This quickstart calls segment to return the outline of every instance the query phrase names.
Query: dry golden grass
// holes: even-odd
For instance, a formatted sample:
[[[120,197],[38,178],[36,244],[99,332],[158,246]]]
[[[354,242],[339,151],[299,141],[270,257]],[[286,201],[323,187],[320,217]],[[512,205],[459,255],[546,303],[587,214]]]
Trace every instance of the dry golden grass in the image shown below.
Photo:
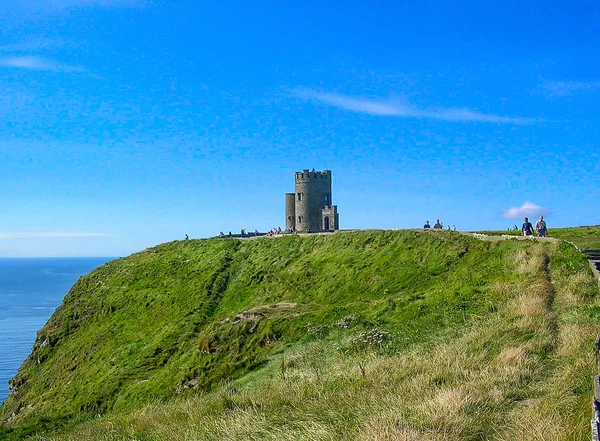
[[[517,368],[521,366],[525,361],[527,357],[527,350],[524,344],[517,347],[510,347],[503,349],[495,361],[499,366],[510,368],[513,367]]]
[[[585,296],[589,291],[590,286],[594,283],[590,283],[593,279],[590,274],[590,272],[582,271],[578,271],[565,278],[561,287],[562,295],[560,300],[562,307],[568,308],[576,306],[581,303],[582,300],[585,300]],[[597,292],[597,289],[593,290]]]
[[[519,317],[533,319],[545,316],[549,311],[547,304],[547,298],[532,289],[531,291],[522,294],[515,299],[513,299],[509,305],[509,310]]]
[[[358,436],[357,440],[362,441],[442,441],[447,439],[445,434],[427,434],[420,432],[408,427],[399,427],[397,423],[396,424],[387,422],[378,421],[376,422],[369,422],[362,428]]]
[[[559,342],[557,350],[558,355],[566,357],[572,356],[573,354],[592,353],[589,345],[590,339],[598,330],[598,328],[594,326],[582,326],[581,324],[567,323],[562,325],[559,335]]]
[[[564,268],[551,266],[554,294],[554,308],[558,317],[556,321],[557,335],[556,345],[548,363],[555,368],[545,382],[540,385],[540,397],[532,401],[528,406],[512,409],[506,425],[498,434],[496,439],[504,441],[559,440],[584,440],[590,438],[590,431],[586,427],[589,421],[589,400],[591,396],[591,376],[594,364],[592,347],[597,326],[592,320],[583,320],[576,315],[578,305],[583,303],[580,293],[589,291],[594,282],[591,272],[583,271],[567,274]],[[574,387],[577,384],[589,387],[590,393],[584,398],[575,394]],[[535,313],[540,313],[539,305],[534,308]]]

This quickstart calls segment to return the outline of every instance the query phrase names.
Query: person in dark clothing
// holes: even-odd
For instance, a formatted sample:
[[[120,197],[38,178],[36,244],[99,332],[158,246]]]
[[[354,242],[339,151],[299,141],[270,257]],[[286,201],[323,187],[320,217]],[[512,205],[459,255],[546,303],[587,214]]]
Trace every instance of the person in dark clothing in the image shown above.
[[[525,217],[524,220],[521,231],[522,231],[523,236],[529,236],[533,235],[533,226],[529,221],[527,217]]]
[[[431,228],[428,219],[423,227],[424,229],[428,229]]]

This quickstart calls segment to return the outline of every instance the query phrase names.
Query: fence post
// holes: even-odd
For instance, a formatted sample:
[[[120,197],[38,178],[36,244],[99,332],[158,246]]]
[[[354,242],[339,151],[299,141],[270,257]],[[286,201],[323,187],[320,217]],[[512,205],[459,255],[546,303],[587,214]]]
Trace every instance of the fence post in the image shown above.
[[[592,402],[592,418],[591,422],[592,436],[592,441],[600,441],[600,375],[596,375],[594,378],[594,396]],[[598,365],[600,350],[600,332],[597,336],[595,343],[595,351],[596,371],[600,373],[600,366]]]
[[[594,397],[592,401],[592,410],[593,414],[591,422],[592,436],[592,441],[600,441],[600,403],[598,397],[600,394],[600,377],[596,375],[595,380],[595,393]]]

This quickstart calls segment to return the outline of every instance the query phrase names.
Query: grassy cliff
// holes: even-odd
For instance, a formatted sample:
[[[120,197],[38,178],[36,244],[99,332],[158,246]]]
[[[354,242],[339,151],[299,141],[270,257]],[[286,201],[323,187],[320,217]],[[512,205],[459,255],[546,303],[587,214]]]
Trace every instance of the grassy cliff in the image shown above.
[[[512,241],[485,241],[449,232],[375,231],[243,241],[214,239],[168,243],[109,263],[79,280],[38,336],[32,353],[12,383],[13,392],[0,409],[4,424],[0,437],[18,439],[28,434],[35,439],[77,440],[250,439],[288,440],[587,439],[594,362],[592,349],[598,321],[597,287],[584,257],[572,246],[563,242]],[[535,438],[542,431],[553,436]]]

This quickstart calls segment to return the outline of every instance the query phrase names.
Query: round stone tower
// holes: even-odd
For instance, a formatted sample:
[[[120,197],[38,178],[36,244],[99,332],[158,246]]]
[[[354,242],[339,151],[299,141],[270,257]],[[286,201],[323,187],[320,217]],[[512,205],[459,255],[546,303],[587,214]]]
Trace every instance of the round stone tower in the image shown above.
[[[295,200],[296,196],[295,193],[285,193],[285,213],[286,219],[285,223],[287,232],[288,231],[297,229],[296,228]]]
[[[331,171],[327,170],[322,171],[310,171],[307,169],[302,172],[296,172],[295,181],[295,227],[297,231],[316,232],[323,231],[322,207],[332,205],[332,182]],[[286,217],[288,204],[286,194]]]

